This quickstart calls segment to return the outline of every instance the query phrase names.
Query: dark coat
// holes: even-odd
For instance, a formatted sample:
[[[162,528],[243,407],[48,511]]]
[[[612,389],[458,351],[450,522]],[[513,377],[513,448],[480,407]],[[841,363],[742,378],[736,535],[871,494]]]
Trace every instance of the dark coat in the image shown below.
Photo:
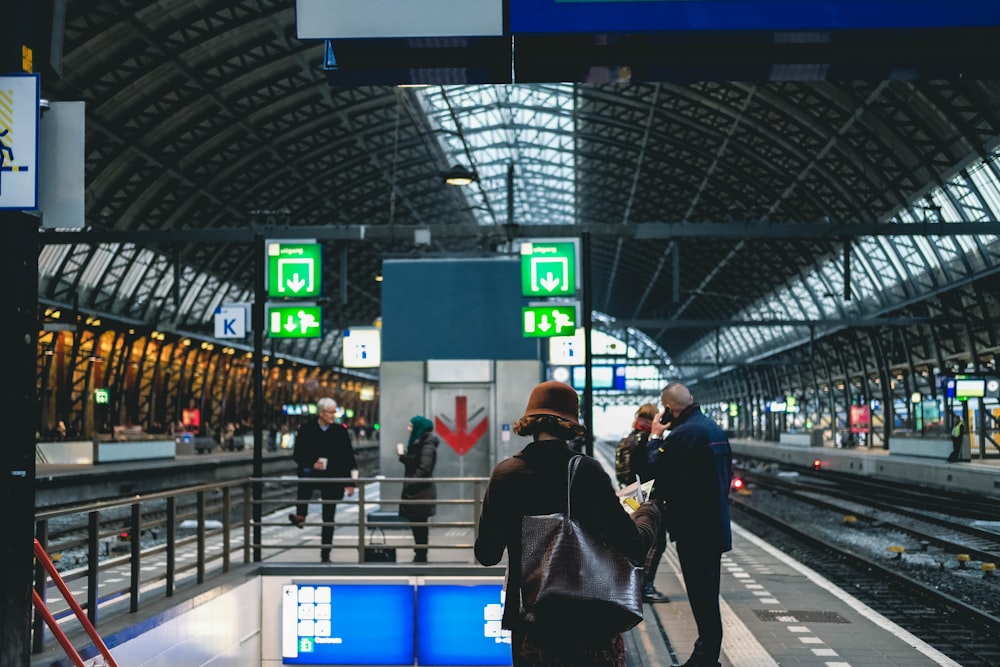
[[[477,561],[488,566],[497,564],[507,550],[508,563],[505,606],[502,622],[503,628],[512,629],[520,625],[521,547],[521,517],[528,515],[542,515],[566,511],[567,465],[574,453],[565,441],[541,441],[530,443],[520,452],[496,465],[485,492],[474,550]],[[572,517],[591,533],[626,555],[638,564],[642,563],[659,524],[659,509],[652,504],[644,504],[630,517],[621,506],[611,479],[596,460],[584,456],[579,465],[573,486]]]
[[[433,477],[439,440],[432,432],[426,432],[416,441],[408,446],[406,453],[398,458],[405,465],[404,478],[425,478],[429,480]],[[404,484],[401,494],[402,500],[437,500],[436,487],[433,481],[412,481]],[[436,513],[436,504],[400,504],[399,515],[414,521],[424,521]]]
[[[297,432],[293,453],[298,475],[302,477],[349,478],[352,470],[357,469],[357,465],[349,434],[341,424],[331,424],[325,432],[320,427],[316,419],[304,423]],[[327,468],[321,472],[312,468],[320,456],[328,459]],[[346,483],[342,486],[351,486]]]
[[[629,461],[630,471],[634,481],[636,476],[644,483],[652,479],[654,474],[648,461],[647,448],[647,444],[650,436],[650,432],[639,429],[633,429],[629,436],[631,441]]]
[[[725,434],[713,420],[703,414],[695,403],[672,422],[671,430],[664,440],[649,440],[650,453],[657,460],[652,465],[656,482],[651,496],[665,502],[664,515],[671,541],[680,541],[709,550],[724,552],[732,548],[729,502],[732,452]]]

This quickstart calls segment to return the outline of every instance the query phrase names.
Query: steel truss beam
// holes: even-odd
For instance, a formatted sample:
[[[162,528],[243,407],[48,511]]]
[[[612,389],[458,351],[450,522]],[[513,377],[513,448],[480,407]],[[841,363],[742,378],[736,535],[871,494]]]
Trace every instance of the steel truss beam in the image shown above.
[[[920,237],[937,236],[1000,235],[1000,221],[983,222],[945,222],[878,225],[858,224],[742,222],[661,223],[619,224],[582,223],[570,225],[516,225],[515,238],[562,237],[577,237],[585,231],[596,237],[649,239],[698,238],[764,239],[838,239],[881,236]],[[152,245],[168,243],[250,243],[255,233],[261,233],[268,238],[314,238],[321,241],[327,240],[354,241],[370,240],[387,241],[404,239],[418,229],[428,229],[434,240],[478,239],[495,234],[506,234],[505,230],[498,226],[432,224],[416,226],[358,225],[301,225],[297,226],[222,228],[210,229],[45,231],[39,234],[40,245],[63,244],[131,243],[142,245]]]

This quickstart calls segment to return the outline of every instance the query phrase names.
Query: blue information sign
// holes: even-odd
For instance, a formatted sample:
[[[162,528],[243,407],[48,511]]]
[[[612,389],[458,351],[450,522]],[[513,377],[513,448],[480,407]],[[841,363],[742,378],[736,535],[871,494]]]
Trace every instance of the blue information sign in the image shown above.
[[[983,0],[963,0],[915,2],[910,0],[544,0],[510,0],[510,28],[513,34],[544,33],[594,33],[670,31],[778,31],[943,28],[1000,26],[1000,3]]]

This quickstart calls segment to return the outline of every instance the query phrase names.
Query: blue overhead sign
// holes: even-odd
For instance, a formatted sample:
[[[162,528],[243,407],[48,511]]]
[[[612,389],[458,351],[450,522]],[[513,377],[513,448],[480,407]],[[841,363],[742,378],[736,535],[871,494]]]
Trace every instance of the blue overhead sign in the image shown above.
[[[510,0],[510,29],[513,34],[540,33],[593,33],[671,31],[715,31],[748,30],[775,31],[944,28],[1000,26],[1000,3],[977,0],[953,0],[949,2],[915,2],[911,0],[552,0]]]

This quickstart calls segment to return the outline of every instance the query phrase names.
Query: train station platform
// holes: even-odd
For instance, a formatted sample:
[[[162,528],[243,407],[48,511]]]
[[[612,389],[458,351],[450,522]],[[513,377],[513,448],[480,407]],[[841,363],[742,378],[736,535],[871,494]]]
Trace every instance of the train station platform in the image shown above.
[[[868,477],[944,490],[960,494],[977,494],[1000,497],[1000,457],[992,456],[951,463],[942,456],[935,457],[897,453],[883,448],[867,447],[840,448],[827,446],[815,447],[781,444],[768,441],[733,439],[730,443],[735,458],[751,459],[804,468]]]
[[[774,667],[778,665],[798,665],[804,667],[911,667],[938,665],[958,666],[954,661],[862,603],[814,571],[734,524],[734,548],[723,557],[720,592],[724,634],[721,662],[724,667]],[[656,586],[671,601],[647,605],[645,622],[631,631],[628,646],[634,650],[628,665],[658,666],[681,665],[689,658],[697,633],[689,607],[674,549],[670,547],[657,574]],[[662,645],[656,645],[662,635]]]
[[[768,667],[793,664],[808,667],[913,667],[958,664],[862,603],[815,572],[734,523],[734,549],[723,556],[720,603],[724,626],[722,667]],[[370,583],[416,576],[418,581],[461,579],[474,585],[479,576],[495,587],[501,584],[503,567],[483,568],[456,551],[431,550],[431,562],[424,567],[408,563],[352,565],[350,551],[335,551],[333,566],[304,561],[295,551],[280,552],[230,575],[219,587],[209,593],[156,606],[104,638],[119,664],[142,667],[164,664],[164,656],[187,667],[212,664],[280,665],[274,651],[280,636],[278,605],[273,593],[287,583],[361,582]],[[626,634],[627,667],[665,667],[681,665],[688,659],[697,634],[674,549],[669,547],[654,584],[670,601],[645,605],[645,621]],[[71,663],[52,659],[51,652],[47,659],[32,660],[33,667],[61,667]],[[404,553],[409,536],[399,534],[388,539]],[[289,538],[299,531],[288,527]]]
[[[823,577],[734,523],[734,549],[724,555],[720,600],[725,632],[721,662],[724,667],[764,667],[792,664],[817,667],[958,665],[952,660],[884,617]],[[428,566],[409,564],[410,531],[389,531],[386,542],[398,550],[399,564],[357,563],[357,554],[350,549],[335,549],[333,565],[316,564],[314,550],[291,549],[268,553],[264,561],[237,568],[212,591],[149,606],[125,624],[101,631],[119,664],[141,667],[172,663],[193,667],[211,664],[281,665],[273,650],[279,636],[277,603],[267,594],[284,582],[356,579],[369,582],[382,577],[417,577],[416,581],[483,576],[499,586],[503,569],[478,567],[467,550],[431,549]],[[645,605],[645,621],[625,635],[629,667],[669,667],[685,663],[697,636],[674,548],[669,547],[654,584],[670,601]],[[882,465],[895,470],[895,458],[881,450],[809,448],[808,456],[821,458],[833,468],[882,474]],[[944,476],[968,467],[978,475],[999,475],[1000,466],[994,462],[955,464],[936,461],[914,461],[925,474],[940,467]],[[733,442],[736,454],[746,456],[757,448],[779,459],[798,460],[803,452],[770,443]],[[274,526],[288,545],[302,539],[315,541],[319,536],[284,525]],[[33,657],[32,667],[62,667],[71,663],[51,655]],[[436,539],[469,542],[472,532],[451,530]],[[600,445],[594,455],[608,466],[610,447]],[[350,542],[349,531],[338,531],[334,541]],[[272,517],[279,525],[283,514]]]

